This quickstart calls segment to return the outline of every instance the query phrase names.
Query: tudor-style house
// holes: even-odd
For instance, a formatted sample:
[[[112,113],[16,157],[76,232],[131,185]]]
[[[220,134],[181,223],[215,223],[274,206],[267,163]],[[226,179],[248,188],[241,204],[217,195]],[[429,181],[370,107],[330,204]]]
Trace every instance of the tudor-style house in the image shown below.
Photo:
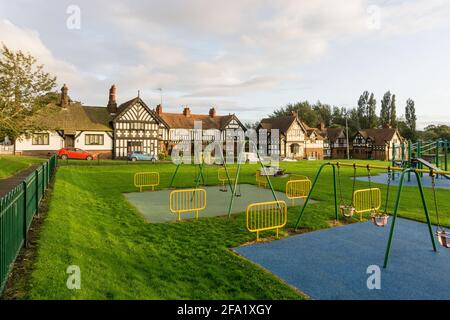
[[[345,128],[330,128],[326,127],[322,122],[319,126],[319,130],[321,134],[324,138],[324,157],[331,159],[343,159],[347,158],[347,141],[346,137]]]
[[[352,157],[356,159],[370,159],[386,161],[392,160],[392,152],[393,144],[398,144],[404,142],[404,138],[400,134],[396,128],[380,128],[378,129],[363,129],[358,131],[352,140],[353,147],[352,148]]]
[[[173,146],[187,135],[191,141],[195,138],[195,134],[202,137],[203,141],[210,141],[225,136],[225,130],[241,128],[245,131],[245,127],[234,114],[218,116],[214,107],[210,109],[209,114],[192,114],[189,107],[185,107],[182,113],[163,113],[161,104],[157,106],[155,110],[151,109],[139,96],[123,103],[118,105],[116,101],[116,86],[112,86],[109,91],[109,97],[107,106],[86,106],[70,100],[68,94],[68,89],[65,84],[61,90],[61,99],[59,103],[50,104],[32,119],[41,126],[50,129],[36,132],[31,132],[16,139],[15,144],[15,152],[19,154],[38,155],[48,155],[56,152],[62,148],[77,148],[97,154],[102,154],[102,158],[125,158],[129,152],[136,151],[157,154],[168,154]],[[194,125],[195,121],[201,122],[202,128],[201,132],[195,130]]]
[[[281,158],[302,159],[323,159],[323,138],[316,129],[307,127],[299,118],[296,113],[292,113],[291,115],[272,118],[263,118],[257,128],[258,133],[260,129],[266,129],[268,132],[273,129],[279,130],[279,152]]]

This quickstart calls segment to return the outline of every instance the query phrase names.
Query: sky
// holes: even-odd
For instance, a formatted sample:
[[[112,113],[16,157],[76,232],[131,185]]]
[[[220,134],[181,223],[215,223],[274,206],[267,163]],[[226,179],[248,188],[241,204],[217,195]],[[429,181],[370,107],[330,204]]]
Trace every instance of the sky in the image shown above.
[[[379,113],[381,97],[388,89],[397,96],[397,115],[402,116],[407,98],[415,100],[419,128],[432,124],[450,124],[450,62],[450,0],[313,0],[189,0],[141,1],[135,0],[109,1],[21,0],[10,1],[2,0],[0,4],[0,41],[13,49],[29,52],[45,65],[45,70],[57,76],[58,88],[67,83],[71,98],[89,105],[106,105],[110,86],[116,84],[118,104],[136,97],[139,89],[141,98],[152,108],[160,103],[161,93],[164,111],[179,112],[188,104],[193,113],[205,113],[213,105],[219,114],[236,113],[243,122],[259,120],[285,104],[306,100],[353,108],[364,90],[375,93]]]

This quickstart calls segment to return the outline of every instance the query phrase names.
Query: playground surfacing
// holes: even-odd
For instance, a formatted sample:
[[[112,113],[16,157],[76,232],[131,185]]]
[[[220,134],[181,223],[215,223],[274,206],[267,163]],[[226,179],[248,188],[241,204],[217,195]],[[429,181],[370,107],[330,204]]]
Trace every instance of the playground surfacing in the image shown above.
[[[426,224],[398,218],[396,223],[389,263],[387,269],[382,268],[390,224],[384,228],[377,228],[369,222],[352,224],[289,237],[281,240],[239,247],[233,250],[266,269],[314,299],[329,300],[341,299],[364,300],[379,300],[420,299],[429,300],[450,299],[450,249],[441,248],[436,240],[438,252],[433,252],[430,238]],[[367,283],[367,267],[375,264],[381,268],[381,289],[368,290]]]
[[[126,193],[124,195],[128,201],[138,209],[145,218],[147,222],[154,223],[159,223],[172,222],[176,221],[176,215],[172,213],[169,208],[169,195],[172,190],[166,189],[152,192],[148,191],[144,192]],[[227,192],[223,192],[219,190],[219,186],[201,187],[207,191],[207,204],[206,209],[199,212],[199,218],[206,217],[225,216],[228,212],[228,208],[231,194],[229,186]],[[256,186],[248,184],[241,184],[240,189],[242,197],[235,197],[232,210],[232,213],[238,213],[245,212],[248,205],[256,202],[275,201],[270,189],[264,188],[259,188]],[[292,206],[292,200],[287,199],[285,193],[274,191],[278,199],[285,201],[288,206]],[[182,213],[182,220],[195,219],[195,213]],[[295,199],[295,205],[299,205],[303,204],[303,199]]]
[[[440,175],[436,181],[436,188],[450,189],[450,180]],[[375,183],[383,184],[387,184],[387,173],[381,173],[383,174],[376,175],[371,177],[371,181]],[[406,187],[417,187],[417,183],[415,174],[411,174],[408,182],[408,176],[405,176],[403,185]],[[431,182],[431,178],[428,174],[424,174],[422,178],[422,183],[424,187],[431,187],[432,183]],[[400,177],[398,173],[395,176],[395,180],[391,181],[391,185],[399,185]],[[368,178],[364,176],[356,177],[356,180],[361,181],[368,181]]]

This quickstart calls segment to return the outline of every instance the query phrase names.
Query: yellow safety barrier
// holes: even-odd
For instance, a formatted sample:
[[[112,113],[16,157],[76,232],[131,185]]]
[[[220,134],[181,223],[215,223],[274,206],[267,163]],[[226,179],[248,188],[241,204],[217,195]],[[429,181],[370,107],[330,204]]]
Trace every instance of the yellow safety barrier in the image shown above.
[[[258,185],[259,188],[261,185],[265,187],[263,188],[266,188],[268,183],[267,182],[267,178],[265,176],[261,175],[261,170],[257,170],[256,173],[256,181]]]
[[[154,192],[155,186],[159,185],[160,181],[160,177],[158,172],[139,172],[134,175],[134,185],[139,188],[140,192],[142,192],[143,188],[146,187],[151,187]]]
[[[177,221],[181,221],[181,213],[195,212],[197,220],[198,218],[199,211],[206,209],[206,204],[207,198],[205,189],[181,189],[179,190],[175,190],[170,193],[169,199],[170,211],[178,215]]]
[[[228,180],[225,168],[221,167],[220,167],[218,171],[218,180],[222,183],[220,184],[224,185],[229,182],[228,181]],[[231,182],[234,182],[236,178],[237,172],[236,168],[228,168],[228,174]]]
[[[292,200],[292,204],[294,205],[295,203],[295,199],[302,199],[307,197],[310,191],[311,187],[311,182],[307,177],[306,179],[298,180],[293,180],[287,181],[286,186],[286,194],[287,198]]]
[[[263,231],[276,229],[276,236],[278,239],[279,229],[285,227],[287,220],[287,204],[283,201],[273,201],[271,202],[253,203],[248,206],[246,212],[246,219],[247,229],[251,232],[256,232],[257,237],[257,241],[259,241],[259,232]]]
[[[360,220],[362,220],[362,213],[369,212],[374,210],[378,210],[381,206],[381,192],[379,188],[372,188],[370,189],[366,189],[356,190],[353,194],[353,205],[355,209],[355,212],[360,214]]]
[[[309,177],[302,175],[300,175],[294,174],[290,176],[289,180],[309,180]]]

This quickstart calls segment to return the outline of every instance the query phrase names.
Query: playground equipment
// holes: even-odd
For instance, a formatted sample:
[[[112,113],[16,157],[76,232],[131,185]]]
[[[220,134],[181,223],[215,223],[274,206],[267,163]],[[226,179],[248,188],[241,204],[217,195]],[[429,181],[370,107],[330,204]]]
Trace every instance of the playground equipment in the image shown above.
[[[272,230],[276,230],[276,238],[280,237],[279,236],[279,229],[284,227],[287,222],[287,206],[285,201],[276,201],[256,203],[251,204],[247,207],[246,214],[246,223],[247,229],[251,232],[256,232],[256,240],[259,241],[259,233],[262,231]]]
[[[140,192],[142,192],[144,187],[151,187],[153,192],[155,189],[155,187],[159,185],[160,181],[160,177],[158,172],[139,172],[134,175],[134,183],[135,187],[138,187]]]
[[[338,162],[336,165],[337,169],[337,173],[338,183],[340,198],[339,210],[340,212],[344,217],[349,218],[353,216],[355,212],[354,201],[353,203],[354,198],[356,178],[356,166],[354,166],[353,174],[352,195],[352,199],[350,204],[346,204],[343,197],[342,188],[341,178],[340,171],[340,166]]]
[[[440,216],[438,206],[437,196],[436,189],[435,174],[432,173],[431,177],[432,179],[432,187],[434,204],[437,222],[437,224],[436,235],[441,246],[446,248],[450,248],[450,236],[442,226],[440,222]]]
[[[237,169],[233,168],[228,169],[228,176],[227,174],[227,170],[225,164],[224,166],[219,168],[218,171],[218,179],[220,182],[220,190],[224,192],[227,192],[228,189],[227,188],[226,181],[227,183],[229,178],[231,182],[234,182],[234,180],[236,177],[236,170]]]
[[[170,211],[178,215],[177,221],[181,221],[181,213],[195,212],[197,221],[199,212],[200,211],[205,209],[207,203],[206,190],[197,188],[193,189],[185,189],[175,190],[171,191],[169,197]]]
[[[292,200],[292,205],[296,204],[295,203],[295,199],[303,199],[307,197],[311,188],[311,182],[306,176],[305,178],[297,180],[291,180],[287,181],[285,189],[286,194],[287,198]]]
[[[438,170],[420,169],[408,168],[404,169],[397,167],[388,167],[372,165],[360,165],[356,163],[351,164],[335,162],[328,162],[321,165],[315,178],[310,191],[301,210],[296,222],[295,227],[297,229],[314,190],[321,173],[326,166],[331,166],[333,171],[334,202],[335,204],[335,219],[338,220],[338,206],[336,182],[336,167],[345,166],[356,168],[356,167],[370,169],[380,169],[394,172],[395,171],[401,172],[394,209],[392,215],[392,223],[390,229],[383,267],[387,267],[395,226],[399,206],[402,192],[405,175],[410,174],[415,174],[418,188],[423,208],[432,245],[434,251],[437,251],[429,214],[425,199],[421,180],[419,176],[422,173],[426,173],[434,175],[446,175],[450,174],[450,171]],[[437,235],[439,239],[443,243],[447,244],[448,237],[442,238],[442,227]],[[437,204],[436,197],[435,200]]]
[[[406,168],[414,168],[421,169],[428,168],[435,171],[441,170],[448,171],[448,152],[450,148],[450,140],[422,141],[420,140],[414,143],[410,141],[406,143],[397,144],[393,144],[392,151],[392,165],[397,167]],[[450,175],[446,174],[442,174],[445,178],[450,179]],[[410,174],[408,174],[408,182],[410,179]]]

